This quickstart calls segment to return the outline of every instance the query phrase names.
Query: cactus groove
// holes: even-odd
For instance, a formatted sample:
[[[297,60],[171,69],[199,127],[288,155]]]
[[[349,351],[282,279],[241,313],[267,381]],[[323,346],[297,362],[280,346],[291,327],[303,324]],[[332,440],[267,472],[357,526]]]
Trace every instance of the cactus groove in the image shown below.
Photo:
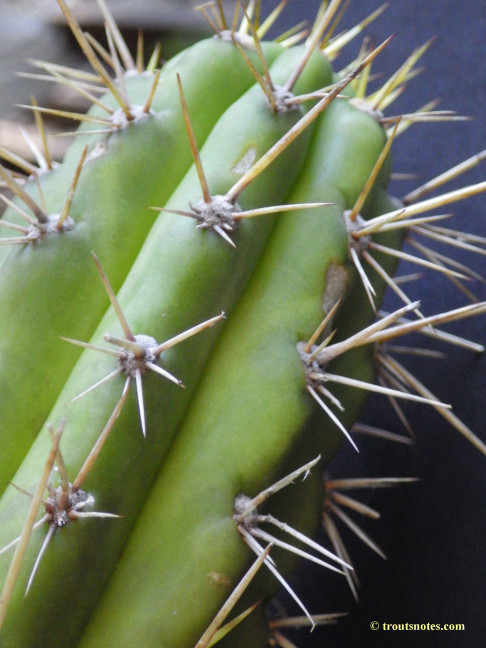
[[[397,340],[417,332],[480,352],[481,345],[443,332],[442,325],[486,312],[465,284],[477,274],[454,259],[454,247],[484,255],[486,239],[447,227],[437,209],[486,191],[486,181],[438,194],[446,175],[400,201],[389,193],[393,150],[415,121],[450,119],[450,113],[429,107],[411,114],[388,117],[389,108],[415,74],[425,47],[415,51],[390,78],[371,91],[373,72],[394,42],[391,38],[372,48],[365,38],[357,58],[340,70],[338,54],[379,12],[337,37],[335,30],[344,1],[323,2],[310,32],[287,33],[275,42],[264,39],[284,5],[264,19],[265,2],[238,3],[234,16],[225,16],[219,1],[200,7],[215,35],[191,46],[160,66],[157,48],[147,65],[130,54],[104,0],[97,1],[106,23],[107,48],[85,34],[64,0],[57,1],[93,72],[85,73],[36,62],[56,82],[75,88],[94,104],[85,116],[30,105],[42,134],[42,114],[61,114],[77,123],[76,137],[60,164],[51,164],[47,149],[40,169],[1,149],[7,164],[27,171],[28,178],[0,166],[6,208],[0,226],[0,401],[0,587],[0,644],[2,648],[75,647],[203,648],[212,645],[292,648],[278,619],[267,617],[262,608],[282,586],[310,628],[322,620],[308,611],[304,592],[296,592],[288,578],[301,558],[341,574],[357,594],[351,563],[333,524],[332,513],[347,519],[339,505],[366,509],[337,492],[350,484],[321,477],[342,442],[360,450],[356,423],[371,391],[388,398],[407,427],[401,403],[406,399],[434,409],[485,455],[485,443],[398,361]],[[446,276],[469,298],[468,305],[437,314],[407,295],[407,283],[392,278],[401,259]],[[314,541],[321,518],[333,546],[332,553]],[[433,253],[421,242],[429,238],[448,243],[449,255]],[[391,314],[380,311],[386,289],[400,304]],[[481,153],[450,174],[450,179],[480,163]],[[366,481],[362,485],[388,485],[398,480]]]

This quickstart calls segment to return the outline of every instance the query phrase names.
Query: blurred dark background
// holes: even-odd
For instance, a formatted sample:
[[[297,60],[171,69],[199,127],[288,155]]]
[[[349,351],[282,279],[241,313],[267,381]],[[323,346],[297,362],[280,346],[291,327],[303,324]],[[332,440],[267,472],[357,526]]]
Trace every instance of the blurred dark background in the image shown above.
[[[382,514],[380,520],[370,520],[351,512],[351,517],[367,531],[388,556],[384,562],[342,525],[338,525],[355,565],[361,584],[358,604],[341,578],[305,564],[295,583],[313,613],[348,611],[348,615],[335,625],[297,633],[292,638],[299,647],[382,647],[467,648],[486,644],[486,624],[482,615],[486,598],[486,564],[483,547],[486,530],[486,459],[429,406],[413,404],[404,408],[417,436],[413,447],[359,436],[359,455],[346,443],[328,470],[333,477],[414,476],[422,481],[389,489],[350,493]],[[387,111],[389,115],[416,110],[433,99],[440,98],[439,109],[450,109],[470,117],[470,121],[417,124],[400,136],[394,148],[394,168],[398,173],[415,174],[417,179],[391,182],[391,190],[397,197],[486,147],[485,101],[486,97],[486,4],[477,1],[429,0],[392,0],[383,14],[365,30],[377,44],[396,31],[394,39],[373,66],[386,78],[404,61],[413,48],[435,38],[422,60],[424,72],[410,83],[403,97]],[[422,337],[417,345],[447,353],[446,359],[400,358],[404,363],[435,395],[454,406],[455,413],[481,438],[486,441],[486,357]],[[406,284],[407,293],[413,298],[421,297],[424,313],[431,314],[466,304],[467,300],[444,276],[426,270],[420,282]],[[486,236],[486,197],[480,196],[444,209],[457,215],[446,226]],[[372,397],[361,421],[402,435],[407,433],[384,397]],[[389,623],[464,623],[465,632],[371,631],[370,622]],[[444,327],[482,344],[486,344],[486,324],[483,316]],[[382,4],[378,2],[350,2],[340,26],[349,28]],[[454,256],[486,277],[486,257],[456,252]],[[484,163],[446,188],[484,181],[486,168]],[[290,2],[288,14],[311,16],[319,2]],[[486,285],[476,281],[471,287],[479,299],[486,300]],[[403,263],[398,274],[414,273],[418,268]],[[399,305],[389,294],[385,306],[389,310]],[[351,46],[342,54],[343,62],[354,50]]]
[[[360,455],[345,445],[329,468],[333,477],[414,476],[421,481],[391,489],[359,492],[356,497],[382,513],[380,521],[353,517],[373,537],[389,558],[385,562],[340,526],[361,581],[360,602],[356,604],[343,579],[306,564],[292,582],[312,613],[349,612],[335,625],[289,635],[299,648],[383,647],[466,648],[486,645],[486,626],[483,616],[486,594],[486,560],[482,549],[486,535],[486,459],[430,407],[415,405],[404,408],[417,437],[412,447],[359,436]],[[440,107],[470,117],[469,121],[417,124],[400,136],[394,151],[395,172],[415,175],[414,179],[392,181],[391,191],[399,196],[486,147],[486,58],[486,4],[477,0],[391,0],[386,11],[365,30],[376,44],[396,31],[394,40],[373,66],[386,79],[416,47],[435,38],[422,60],[424,72],[410,83],[406,93],[388,112],[412,112],[435,98],[441,99]],[[13,76],[13,71],[30,69],[26,61],[30,57],[75,64],[79,56],[54,0],[4,0],[0,4],[0,145],[22,150],[22,140],[12,123],[20,118],[28,127],[32,118],[13,107],[35,93],[40,105],[61,105],[67,102],[78,110],[78,99],[59,92],[59,88]],[[406,357],[406,365],[439,398],[454,405],[454,412],[486,442],[485,404],[486,357],[422,337],[421,347],[447,352],[445,360]],[[113,0],[108,3],[130,41],[135,42],[138,26],[145,29],[147,48],[160,37],[165,57],[206,28],[202,18],[190,10],[190,2]],[[406,285],[409,296],[422,298],[423,313],[430,314],[466,304],[464,296],[445,278],[426,270],[420,281]],[[447,226],[485,236],[485,198],[480,196],[446,209],[457,215]],[[400,434],[407,433],[386,400],[372,397],[361,421]],[[371,631],[370,622],[465,624],[463,632]],[[279,33],[301,20],[312,19],[320,3],[316,0],[290,0],[279,22]],[[478,343],[486,343],[486,326],[484,315],[446,328]],[[351,27],[381,5],[380,0],[355,1],[348,5],[340,29]],[[102,24],[94,1],[74,2],[84,27],[102,36]],[[453,255],[486,277],[486,257],[457,251]],[[485,180],[485,163],[449,185],[448,189]],[[335,62],[338,68],[352,60],[362,40],[358,37]],[[471,287],[479,299],[486,300],[486,286],[478,281]],[[399,274],[415,272],[416,268],[403,263]],[[51,138],[61,154],[65,138]],[[386,304],[388,311],[398,304],[390,295]],[[65,129],[65,124],[50,123],[52,131]],[[277,2],[263,2],[264,11],[270,10]],[[286,598],[282,599],[291,612],[296,612]]]

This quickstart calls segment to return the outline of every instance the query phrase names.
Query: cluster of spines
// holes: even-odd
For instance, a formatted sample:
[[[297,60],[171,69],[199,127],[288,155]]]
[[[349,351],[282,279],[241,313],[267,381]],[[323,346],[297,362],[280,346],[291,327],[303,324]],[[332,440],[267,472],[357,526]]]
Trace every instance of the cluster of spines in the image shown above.
[[[360,255],[390,284],[407,305],[390,315],[384,316],[376,323],[347,340],[331,345],[332,334],[328,331],[336,312],[330,311],[313,337],[302,345],[301,353],[307,376],[307,389],[320,403],[327,413],[339,424],[335,416],[317,395],[317,391],[328,397],[339,407],[338,403],[323,385],[326,382],[342,382],[349,385],[383,392],[391,398],[401,397],[427,401],[442,412],[448,406],[439,402],[419,383],[411,379],[402,368],[401,383],[397,388],[398,377],[395,381],[388,379],[390,383],[387,387],[376,388],[370,385],[359,384],[354,380],[336,376],[327,372],[327,365],[336,357],[345,351],[363,344],[373,344],[377,346],[376,357],[385,359],[380,360],[382,371],[380,377],[386,382],[384,375],[385,370],[391,373],[390,364],[386,365],[385,360],[389,360],[389,355],[383,352],[383,344],[389,340],[414,330],[428,330],[435,336],[435,329],[430,328],[437,324],[466,316],[483,312],[485,308],[484,304],[474,305],[432,317],[425,318],[418,310],[418,303],[410,301],[396,283],[387,276],[384,270],[379,270],[376,262],[368,251],[389,252],[405,258],[402,253],[397,253],[374,242],[370,243],[369,237],[394,227],[402,227],[412,234],[421,234],[439,240],[447,239],[451,244],[484,254],[482,246],[486,242],[479,237],[470,238],[464,233],[430,226],[430,223],[443,217],[435,216],[412,220],[410,217],[441,205],[468,197],[486,189],[485,183],[454,192],[450,192],[436,199],[414,203],[418,196],[442,184],[442,177],[419,193],[408,197],[404,200],[405,208],[356,225],[360,209],[379,170],[378,164],[372,178],[348,216],[350,224],[349,233],[350,241],[360,241],[366,238],[366,244],[362,249],[350,244],[350,255],[361,276],[370,300],[374,308],[373,288],[360,263]],[[284,523],[278,523],[270,515],[256,516],[254,499],[262,500],[279,488],[290,484],[296,477],[310,469],[317,462],[312,462],[253,499],[246,498],[244,508],[235,508],[235,520],[238,531],[244,539],[259,555],[254,567],[243,582],[244,587],[251,579],[255,571],[264,563],[277,573],[268,555],[274,542],[278,542],[274,537],[260,531],[257,526],[258,522],[269,522],[277,525],[282,530],[287,530]],[[115,295],[98,263],[99,270],[113,306],[117,312],[125,335],[124,340],[107,335],[106,340],[122,348],[111,353],[119,358],[126,352],[143,355],[147,352],[156,359],[167,347],[167,343],[146,345],[136,339],[117,304]],[[113,374],[125,373],[127,377],[121,398],[108,422],[108,432],[119,413],[122,406],[131,380],[135,380],[137,389],[142,429],[145,433],[143,398],[141,384],[141,368],[135,369],[132,376],[120,366]],[[212,229],[229,243],[235,246],[225,230],[232,231],[240,218],[268,213],[269,209],[247,214],[237,210],[229,223],[208,224],[201,216],[201,209],[194,208],[192,213],[183,213],[205,223],[202,227]],[[376,92],[371,103],[374,111],[388,103],[384,100],[397,93],[397,86],[412,76],[410,61],[396,76],[394,83],[385,84],[381,94]],[[234,205],[238,195],[264,166],[270,163],[279,151],[270,151],[266,160],[257,163],[249,175],[234,186],[225,197],[228,203]],[[376,54],[375,50],[372,57],[368,56],[347,74],[346,81],[329,90],[319,106],[319,110],[337,96],[351,80],[355,78]],[[466,275],[445,267],[441,258],[433,252],[425,252],[421,252],[434,258],[423,263],[447,274],[456,279],[464,279]],[[56,434],[51,430],[53,445],[46,468],[48,477],[55,460],[62,467],[62,455],[59,448],[61,430]],[[188,128],[196,164],[199,169],[204,202],[208,204],[212,200],[201,165],[198,161],[197,148]],[[83,480],[77,477],[72,486],[67,484],[66,477],[62,473],[61,488],[64,500],[69,500],[68,493],[77,492]],[[274,97],[274,89],[269,74],[260,77],[262,86],[270,97]],[[79,512],[81,505],[71,503],[63,509],[73,519],[81,516]],[[50,524],[47,540],[58,524],[49,517],[52,513],[46,506],[46,516],[42,520]],[[418,318],[415,322],[396,324],[408,311],[418,314]],[[329,4],[327,18],[322,23],[325,27],[340,3],[335,0]],[[482,159],[484,155],[480,154],[460,168],[468,168]],[[108,22],[108,41],[112,42],[112,36],[117,34],[114,27]],[[321,39],[322,33],[314,30],[310,38],[314,44]],[[303,205],[271,207],[272,211],[299,208]],[[269,543],[265,549],[255,541],[256,534]],[[422,119],[422,111],[414,116],[405,116],[405,120],[411,121]],[[294,135],[295,138],[311,119],[310,116],[307,121],[303,120]],[[312,619],[290,587],[289,590],[303,608],[311,624]],[[114,54],[115,49],[111,46],[112,60],[115,60],[115,69],[121,69]],[[126,112],[124,108],[128,108],[126,104],[121,106],[128,120],[133,119],[133,114]],[[399,119],[394,119],[397,123],[389,143],[391,144],[394,134],[399,131]],[[323,332],[327,332],[324,341],[316,346],[316,342]],[[3,179],[10,187],[12,182],[8,174],[3,174]],[[449,117],[449,113],[443,112],[430,118],[438,118]],[[257,32],[248,19],[249,30],[254,36]],[[359,87],[358,96],[364,96],[362,83]],[[39,218],[37,212],[43,214],[36,205],[38,220],[42,225],[43,215]],[[330,503],[332,498],[328,497],[329,508],[335,511],[335,506]],[[69,210],[68,205],[63,212],[65,221]],[[478,439],[474,442],[484,451],[484,447]],[[409,389],[420,393],[419,397],[409,393]],[[322,203],[306,205],[310,207],[322,206]],[[39,506],[35,493],[31,499]],[[221,625],[222,619],[218,618],[215,628]],[[148,369],[156,366],[150,359]],[[93,43],[89,38],[84,41],[93,47]],[[211,325],[220,318],[215,318],[206,325]],[[55,489],[48,487],[52,498]],[[217,27],[228,27],[222,21]],[[198,646],[208,645],[205,639]],[[175,382],[181,382],[172,377],[165,375]],[[133,68],[138,70],[140,66],[138,62]],[[388,148],[379,162],[384,160]],[[346,565],[348,575],[351,566]],[[111,515],[94,513],[89,515]],[[331,524],[326,517],[328,528]],[[274,631],[279,626],[275,622]],[[414,63],[417,57],[411,57]],[[44,481],[43,490],[48,481]],[[22,544],[22,535],[18,544]],[[316,94],[309,98],[316,99]],[[23,199],[17,188],[16,192]],[[101,48],[95,46],[99,53]],[[201,324],[197,329],[205,327]],[[12,242],[26,242],[16,240]],[[34,106],[37,112],[41,111]],[[288,587],[283,579],[284,586]],[[32,202],[28,206],[32,208]],[[52,508],[52,502],[48,504]],[[270,104],[274,107],[271,99]],[[456,427],[460,428],[459,422]]]
[[[180,334],[161,344],[146,336],[135,336],[132,331],[117,301],[114,291],[95,254],[92,255],[107,293],[116,313],[124,334],[124,339],[107,334],[104,339],[118,348],[112,349],[64,338],[68,341],[85,348],[109,354],[117,358],[118,365],[115,370],[81,393],[74,400],[78,399],[117,375],[124,374],[126,378],[121,396],[99,437],[72,484],[63,473],[60,489],[69,493],[57,507],[67,521],[81,517],[78,513],[79,503],[71,504],[92,468],[120,413],[128,393],[128,388],[133,380],[136,387],[142,432],[146,434],[142,378],[143,373],[149,368],[182,387],[182,382],[156,364],[162,352],[181,341],[218,322],[224,315],[217,316]],[[234,205],[238,196],[274,159],[298,137],[324,108],[328,104],[322,101],[319,110],[313,112],[312,117],[301,119],[293,130],[251,168],[229,191],[225,198],[231,211],[236,211],[231,230],[240,219],[305,207],[312,208],[323,204],[283,205],[244,212]],[[55,530],[63,525],[51,522],[52,503],[48,499],[44,504],[47,514],[27,531],[2,549],[2,553],[14,546],[18,547],[2,597],[2,620],[4,615],[14,581],[10,574],[16,574],[20,566],[20,557],[26,548],[26,539],[32,530],[47,521],[50,526],[28,582],[29,589],[47,545]],[[111,91],[113,83],[102,68],[92,48],[94,40],[83,33],[62,0],[61,6],[81,47],[106,87]],[[216,201],[220,205],[219,197],[212,197],[205,179],[181,84],[179,79],[182,109],[195,162],[199,175],[204,202],[210,204]],[[36,240],[47,234],[41,227],[46,219],[44,212],[8,173],[4,172],[2,177],[7,185],[37,216],[39,233]],[[64,223],[87,151],[85,146],[60,221]],[[112,21],[107,19],[107,40],[112,41],[110,33],[116,36],[118,50],[123,52],[123,42]],[[261,50],[258,46],[268,85],[267,97],[275,91]],[[24,244],[34,241],[29,232],[17,239],[5,239],[5,244],[19,243]],[[59,443],[64,421],[55,442],[55,461],[63,463]],[[216,224],[209,227],[234,246],[222,227]],[[311,42],[299,67],[299,75],[314,47]],[[255,42],[259,44],[259,36],[246,14],[246,20]],[[31,511],[40,504],[37,497],[15,486],[19,490],[30,496],[33,500]],[[57,79],[69,85],[73,83],[59,78],[59,74],[46,64],[46,68]],[[53,499],[56,490],[44,481],[38,492],[45,490],[46,483]],[[122,79],[120,65],[113,64],[119,83]],[[41,112],[53,112],[47,109],[40,109],[34,104],[35,113],[39,121]],[[91,495],[83,499],[82,507],[94,503]],[[117,517],[110,514],[92,514],[92,517]],[[116,97],[129,120],[119,95],[117,92]],[[112,47],[112,62],[116,60],[116,50]],[[86,91],[82,83],[78,88],[86,97]],[[19,212],[18,207],[7,199],[6,202]],[[354,75],[350,75],[341,85],[346,85]],[[100,102],[90,95],[94,104],[100,106]],[[79,116],[62,114],[76,120]],[[292,86],[298,78],[298,74],[292,78]],[[51,466],[52,449],[47,464]],[[100,2],[100,6],[107,12],[105,5]],[[69,76],[78,76],[73,70]],[[29,214],[20,213],[27,219]]]
[[[380,312],[378,321],[349,339],[336,344],[334,350],[331,341],[336,331],[329,330],[340,303],[329,312],[310,340],[299,347],[307,375],[307,388],[328,416],[342,431],[354,447],[358,449],[350,434],[316,391],[321,391],[338,409],[343,407],[322,384],[334,382],[383,394],[389,398],[410,435],[406,437],[358,423],[353,426],[351,431],[406,444],[412,443],[414,434],[396,399],[413,400],[431,405],[453,426],[485,455],[486,446],[451,410],[451,406],[438,400],[434,394],[394,358],[392,354],[413,353],[443,357],[442,353],[422,349],[396,346],[389,342],[415,331],[478,352],[485,350],[482,345],[437,329],[436,325],[484,313],[486,308],[464,284],[464,280],[484,280],[475,271],[429,248],[417,241],[419,236],[484,256],[486,241],[484,237],[435,225],[439,221],[449,218],[451,214],[414,217],[442,206],[471,197],[486,190],[486,183],[482,182],[423,200],[424,196],[479,164],[486,158],[483,151],[460,163],[402,198],[403,207],[366,221],[360,218],[359,213],[387,155],[395,136],[415,122],[465,120],[450,110],[434,110],[438,102],[432,102],[413,113],[387,117],[380,112],[394,101],[405,88],[405,84],[420,72],[413,67],[431,43],[414,51],[404,64],[378,91],[366,97],[366,86],[370,69],[369,65],[355,83],[356,105],[366,102],[367,107],[385,127],[392,124],[387,145],[354,207],[346,216],[350,240],[349,251],[372,307],[376,314],[373,286],[361,264],[362,257],[406,305],[390,314]],[[358,578],[332,516],[337,517],[370,548],[384,558],[384,553],[368,534],[341,509],[341,505],[376,520],[380,513],[339,492],[346,489],[379,488],[417,481],[412,477],[381,478],[326,480],[326,497],[323,509],[323,526],[339,559],[353,595],[357,598]],[[391,278],[368,250],[372,249],[444,273],[473,304],[426,318],[419,310],[419,302],[412,302],[400,287],[400,278]],[[282,486],[291,484],[297,475],[307,472],[319,457],[252,499],[243,497],[235,502],[235,517],[240,533],[259,557],[230,596],[233,605],[254,577],[254,572],[269,561],[268,555],[274,545],[272,536],[265,536],[268,543],[265,549],[248,536],[257,519],[245,526],[242,522],[243,515],[253,516],[253,501],[264,499]],[[334,357],[363,344],[373,345],[377,385],[321,371]],[[306,613],[303,618],[270,621],[271,635],[268,645],[295,648],[294,644],[279,632],[280,627],[296,628],[331,622],[341,615],[310,615],[292,590],[292,596]],[[373,235],[399,228],[406,234],[405,238],[419,253],[418,257],[372,242]],[[228,611],[224,605],[196,647],[210,645],[205,637],[223,636],[251,612],[250,608],[231,623],[222,625]],[[331,55],[340,49],[336,44],[322,49]],[[412,322],[404,317],[408,313],[415,313],[418,319]],[[320,345],[315,344],[321,335],[328,331]],[[260,517],[272,523],[271,515]],[[361,239],[367,239],[365,244],[359,249]],[[328,9],[333,10],[336,3],[331,2]],[[345,37],[338,44],[347,42]],[[315,359],[321,354],[320,362]]]

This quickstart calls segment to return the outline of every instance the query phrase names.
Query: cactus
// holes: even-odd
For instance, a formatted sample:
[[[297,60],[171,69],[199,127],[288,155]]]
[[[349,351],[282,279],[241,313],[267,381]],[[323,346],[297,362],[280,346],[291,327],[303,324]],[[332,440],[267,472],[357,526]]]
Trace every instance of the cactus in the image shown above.
[[[10,648],[45,645],[96,648],[109,645],[154,647],[291,645],[279,618],[267,619],[260,600],[271,600],[280,584],[299,608],[308,627],[320,622],[287,578],[301,557],[342,575],[356,595],[355,575],[332,516],[343,518],[342,504],[365,510],[340,492],[354,483],[320,476],[343,441],[358,451],[360,443],[353,429],[370,391],[387,396],[403,419],[402,398],[435,409],[484,454],[486,446],[444,403],[401,364],[390,342],[417,331],[479,351],[479,345],[443,332],[440,325],[485,313],[464,284],[475,272],[422,246],[424,235],[483,255],[485,239],[449,229],[435,210],[485,191],[485,181],[427,197],[458,170],[400,201],[388,193],[393,142],[415,121],[450,119],[451,114],[428,107],[400,118],[385,113],[413,76],[425,47],[413,52],[393,76],[371,92],[370,71],[391,46],[390,38],[374,49],[364,45],[354,61],[341,70],[329,64],[374,15],[350,32],[333,36],[341,0],[322,4],[309,35],[287,35],[277,44],[263,39],[278,10],[263,22],[258,1],[244,8],[241,28],[235,29],[240,7],[229,20],[218,2],[202,7],[217,36],[198,43],[159,68],[155,55],[146,68],[131,58],[103,0],[97,0],[107,23],[108,52],[82,31],[64,1],[57,0],[94,71],[84,79],[107,87],[101,100],[72,72],[41,64],[58,81],[75,87],[94,102],[87,116],[70,115],[82,124],[61,165],[35,171],[24,181],[2,168],[3,183],[16,195],[3,216],[0,284],[2,364],[2,446],[0,514],[1,645]],[[391,278],[401,258],[445,275],[473,302],[435,315],[407,295],[407,286]],[[333,547],[332,552],[314,540],[321,515]],[[399,304],[391,314],[379,311],[387,287]],[[28,164],[3,151],[3,157],[32,172]],[[113,81],[102,62],[110,57],[116,75]],[[384,479],[361,483],[378,487],[399,481]],[[31,106],[39,125],[45,107]],[[405,237],[412,242],[414,252],[401,250]],[[461,170],[477,165],[483,154],[465,163]],[[6,356],[16,358],[13,381]]]

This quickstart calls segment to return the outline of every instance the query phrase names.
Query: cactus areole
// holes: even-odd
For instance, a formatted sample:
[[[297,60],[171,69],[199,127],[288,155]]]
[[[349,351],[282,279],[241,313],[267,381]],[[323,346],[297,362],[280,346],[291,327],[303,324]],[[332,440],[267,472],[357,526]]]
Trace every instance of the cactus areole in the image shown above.
[[[310,31],[291,30],[275,41],[265,40],[284,5],[265,16],[265,2],[253,1],[226,17],[219,1],[198,7],[215,33],[161,65],[157,48],[146,65],[141,44],[133,58],[104,0],[97,0],[106,24],[106,47],[84,32],[64,0],[57,1],[92,70],[83,72],[41,61],[34,64],[54,81],[75,90],[93,103],[85,116],[31,104],[45,151],[35,149],[38,166],[1,148],[4,214],[0,222],[0,643],[2,648],[184,648],[213,646],[293,647],[284,630],[293,623],[263,610],[279,588],[303,613],[294,623],[312,628],[323,619],[308,612],[304,591],[296,592],[288,578],[300,558],[341,574],[356,594],[355,576],[332,516],[350,520],[341,507],[370,510],[342,494],[347,488],[388,485],[395,480],[335,480],[321,475],[342,441],[360,450],[356,423],[370,391],[390,399],[401,417],[403,399],[434,408],[484,454],[486,446],[394,355],[403,335],[418,332],[458,343],[441,325],[486,311],[467,288],[471,304],[431,315],[424,303],[408,298],[406,284],[393,277],[401,258],[444,275],[461,288],[476,274],[453,259],[454,246],[484,254],[485,239],[446,227],[437,209],[486,190],[486,182],[443,192],[447,173],[402,200],[388,194],[392,145],[416,120],[449,118],[449,113],[427,107],[409,115],[388,117],[389,107],[414,75],[424,48],[415,51],[388,80],[370,81],[392,39],[372,48],[366,38],[356,59],[341,69],[339,55],[379,12],[337,36],[342,1],[324,2]],[[52,162],[41,117],[50,113],[79,121],[74,141],[59,164]],[[395,292],[401,305],[390,314],[380,311],[385,289]],[[320,519],[334,547],[332,552],[314,541]],[[450,244],[450,257],[427,249],[427,238]],[[479,155],[457,167],[467,171],[485,156]],[[460,339],[461,345],[480,351],[478,344]],[[392,440],[393,435],[367,428],[369,432]]]

